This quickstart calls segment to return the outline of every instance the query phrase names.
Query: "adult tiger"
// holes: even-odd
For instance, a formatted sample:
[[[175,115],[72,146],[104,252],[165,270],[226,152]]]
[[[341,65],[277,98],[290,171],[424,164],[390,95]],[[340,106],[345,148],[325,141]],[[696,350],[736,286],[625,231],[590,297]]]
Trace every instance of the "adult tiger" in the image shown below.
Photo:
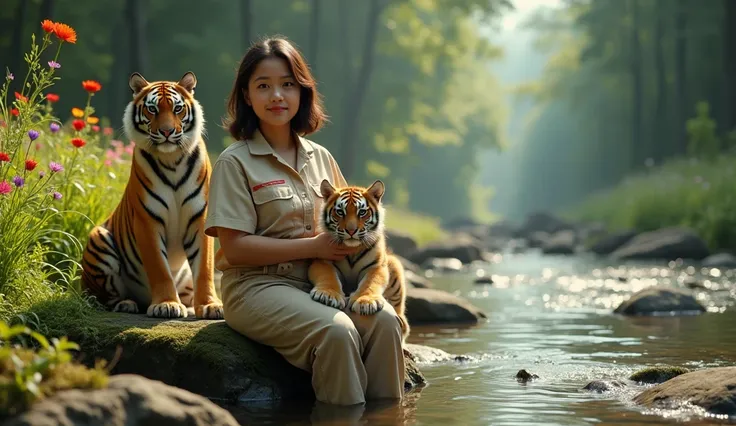
[[[321,231],[331,233],[335,241],[350,247],[364,246],[361,250],[339,261],[314,260],[309,267],[308,276],[314,287],[310,292],[312,299],[329,306],[342,309],[347,305],[351,311],[365,315],[372,315],[382,310],[386,301],[391,304],[401,321],[402,335],[404,342],[410,331],[410,327],[405,315],[406,285],[403,266],[400,260],[387,250],[384,232],[384,221],[385,211],[381,203],[385,188],[383,181],[377,180],[368,188],[349,186],[337,189],[327,180],[322,180],[320,190],[325,199],[320,222]],[[346,293],[350,295],[346,303],[345,298]]]
[[[144,309],[148,316],[164,318],[187,317],[187,306],[193,306],[196,318],[223,319],[222,303],[216,295],[213,278],[213,240],[204,234],[203,227],[206,215],[211,167],[203,137],[204,118],[201,106],[193,96],[196,83],[195,74],[188,72],[178,81],[147,81],[140,73],[133,73],[128,82],[134,96],[123,114],[124,132],[135,144],[130,175],[120,202],[109,217],[91,231],[82,259],[82,288],[113,311],[136,313]]]

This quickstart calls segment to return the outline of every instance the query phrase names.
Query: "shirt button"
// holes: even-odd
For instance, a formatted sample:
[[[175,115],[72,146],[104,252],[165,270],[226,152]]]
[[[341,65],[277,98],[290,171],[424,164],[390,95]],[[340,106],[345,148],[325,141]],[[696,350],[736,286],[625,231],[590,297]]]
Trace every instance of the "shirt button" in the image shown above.
[[[312,229],[311,225],[306,225],[306,230],[310,230]]]

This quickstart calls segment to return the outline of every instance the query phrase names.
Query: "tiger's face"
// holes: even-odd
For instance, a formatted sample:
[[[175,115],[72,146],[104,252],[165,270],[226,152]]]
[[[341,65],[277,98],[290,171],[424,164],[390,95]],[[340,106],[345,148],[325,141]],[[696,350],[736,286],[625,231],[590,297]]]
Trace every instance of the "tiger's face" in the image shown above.
[[[351,186],[338,189],[334,188],[326,178],[321,184],[321,193],[326,200],[322,213],[321,224],[324,231],[331,233],[335,241],[350,247],[369,246],[375,243],[383,232],[383,215],[384,211],[381,202],[385,189],[383,182],[379,180],[375,181],[369,188]]]
[[[126,108],[123,120],[127,136],[143,150],[153,154],[166,154],[178,152],[189,153],[195,148],[204,129],[204,119],[201,106],[193,96],[197,77],[191,72],[187,72],[178,82],[168,81],[160,81],[148,82],[140,73],[133,73],[130,78],[129,85],[133,93],[133,98]]]

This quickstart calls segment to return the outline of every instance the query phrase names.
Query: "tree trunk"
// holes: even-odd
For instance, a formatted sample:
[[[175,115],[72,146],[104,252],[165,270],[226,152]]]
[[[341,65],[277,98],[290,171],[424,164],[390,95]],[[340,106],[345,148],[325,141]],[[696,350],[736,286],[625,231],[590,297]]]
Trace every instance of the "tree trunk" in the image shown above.
[[[724,48],[724,79],[725,111],[724,116],[726,120],[723,124],[723,129],[726,134],[732,131],[736,130],[736,2],[733,0],[723,0],[725,13]]]
[[[319,46],[319,28],[320,20],[319,20],[321,5],[321,0],[312,0],[311,14],[309,36],[309,50],[311,58],[310,63],[313,74],[316,74],[318,60]]]
[[[145,30],[146,26],[140,3],[140,0],[127,0],[126,5],[126,12],[130,37],[129,40],[129,66],[130,72],[138,72],[145,76],[147,71],[147,48]]]
[[[240,21],[241,29],[241,34],[243,46],[243,52],[247,51],[251,44],[252,11],[252,4],[251,0],[241,0],[241,17]]]
[[[632,146],[630,167],[634,170],[638,168],[644,159],[645,153],[649,150],[644,145],[641,137],[642,125],[642,77],[639,9],[636,0],[630,0],[632,18],[631,49],[630,71],[632,78],[632,141],[631,139]]]
[[[657,95],[655,109],[655,122],[653,128],[656,133],[654,136],[652,149],[653,159],[657,162],[661,161],[666,155],[662,145],[664,141],[669,141],[668,121],[666,116],[667,94],[667,89],[664,51],[663,46],[663,41],[665,37],[664,19],[661,14],[666,10],[666,6],[660,6],[661,0],[657,4],[655,12],[656,17],[654,43],[655,67],[657,91]]]
[[[675,155],[685,155],[687,152],[687,139],[686,126],[687,114],[689,103],[687,93],[687,36],[686,32],[687,28],[687,13],[685,0],[677,0],[675,24],[675,73],[676,99],[674,103],[675,109],[675,124],[676,134],[675,138],[676,142]]]
[[[347,97],[343,108],[347,113],[344,121],[341,142],[344,148],[343,163],[341,167],[348,180],[357,176],[358,156],[358,149],[360,142],[360,130],[359,126],[362,108],[370,81],[372,71],[380,16],[385,5],[383,0],[371,0],[369,14],[366,24],[366,33],[363,46],[361,65],[356,81],[347,87],[354,87],[354,91]]]

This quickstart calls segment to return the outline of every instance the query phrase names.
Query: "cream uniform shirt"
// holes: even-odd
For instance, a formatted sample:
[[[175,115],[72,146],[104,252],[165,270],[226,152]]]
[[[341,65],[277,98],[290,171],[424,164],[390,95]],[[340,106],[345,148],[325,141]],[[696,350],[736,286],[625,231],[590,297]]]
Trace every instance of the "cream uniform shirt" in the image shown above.
[[[291,239],[315,236],[324,201],[320,189],[321,181],[326,178],[336,187],[347,186],[346,181],[333,157],[325,147],[299,136],[296,171],[276,153],[260,132],[256,131],[252,139],[233,143],[222,152],[214,164],[210,186],[208,212],[205,225],[206,236],[217,237],[215,227],[231,228],[252,234],[275,238]],[[238,266],[227,263],[220,247],[215,259],[215,267],[221,271]]]

